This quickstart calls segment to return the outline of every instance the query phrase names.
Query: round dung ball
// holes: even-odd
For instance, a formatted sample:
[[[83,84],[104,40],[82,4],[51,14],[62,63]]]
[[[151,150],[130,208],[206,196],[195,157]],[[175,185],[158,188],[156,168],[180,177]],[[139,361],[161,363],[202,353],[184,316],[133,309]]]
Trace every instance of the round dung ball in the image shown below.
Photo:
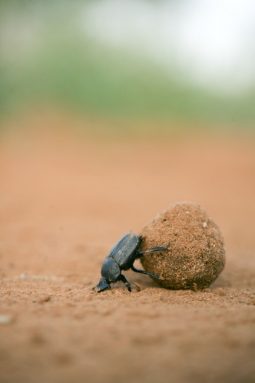
[[[166,246],[168,250],[157,252],[144,254],[141,258],[141,262],[145,270],[156,274],[160,277],[159,281],[155,279],[162,287],[173,289],[202,289],[207,287],[214,282],[224,267],[225,263],[225,254],[223,238],[219,229],[215,223],[200,206],[188,203],[179,203],[158,216],[142,230],[141,235],[143,239],[141,246],[142,251],[159,246]]]

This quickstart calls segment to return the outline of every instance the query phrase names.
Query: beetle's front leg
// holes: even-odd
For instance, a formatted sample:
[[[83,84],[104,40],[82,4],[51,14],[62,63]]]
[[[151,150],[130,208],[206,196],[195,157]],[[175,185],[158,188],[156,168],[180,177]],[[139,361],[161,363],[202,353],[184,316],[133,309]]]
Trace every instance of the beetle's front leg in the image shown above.
[[[123,282],[127,288],[130,293],[132,290],[130,282],[129,282],[123,274],[120,274],[119,278],[118,279],[118,280]]]

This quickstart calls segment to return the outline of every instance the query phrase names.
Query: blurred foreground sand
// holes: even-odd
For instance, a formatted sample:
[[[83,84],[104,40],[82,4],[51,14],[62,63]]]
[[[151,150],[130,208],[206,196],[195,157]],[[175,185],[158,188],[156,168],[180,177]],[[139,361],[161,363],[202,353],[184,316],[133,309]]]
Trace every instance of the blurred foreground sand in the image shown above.
[[[255,375],[255,244],[254,227],[255,205],[255,142],[246,138],[215,137],[211,138],[148,139],[96,139],[86,136],[54,133],[49,129],[2,134],[0,146],[0,315],[8,315],[7,324],[0,324],[0,382],[43,382],[156,382],[252,382]],[[202,292],[164,290],[145,277],[128,272],[129,279],[140,286],[131,295],[120,285],[108,292],[97,295],[90,290],[98,281],[101,261],[114,242],[124,233],[130,230],[137,232],[157,213],[171,204],[183,200],[197,202],[210,214],[222,230],[226,242],[227,264],[221,276],[212,287]]]

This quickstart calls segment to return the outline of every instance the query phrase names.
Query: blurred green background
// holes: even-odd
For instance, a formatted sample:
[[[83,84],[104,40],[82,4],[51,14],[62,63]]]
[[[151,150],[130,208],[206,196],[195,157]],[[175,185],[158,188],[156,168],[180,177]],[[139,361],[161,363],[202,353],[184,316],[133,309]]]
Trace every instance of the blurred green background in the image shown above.
[[[233,41],[241,30],[242,25],[250,26],[251,2],[226,2],[230,7],[221,7],[220,2],[214,2],[217,11],[212,17],[212,23],[206,23],[210,18],[210,7],[206,10],[201,1],[106,1],[20,1],[0,1],[0,116],[1,120],[22,112],[32,111],[39,106],[50,110],[54,109],[102,119],[114,119],[182,122],[178,128],[200,126],[218,130],[254,130],[255,114],[255,77],[252,70],[247,77],[247,68],[255,66],[253,47],[253,30],[248,28],[239,41]],[[227,55],[225,47],[236,45],[236,50]],[[239,9],[234,3],[247,10],[238,19]],[[224,12],[222,18],[217,18],[217,12]],[[231,34],[228,28],[230,24],[235,33]],[[194,32],[197,21],[202,22]]]

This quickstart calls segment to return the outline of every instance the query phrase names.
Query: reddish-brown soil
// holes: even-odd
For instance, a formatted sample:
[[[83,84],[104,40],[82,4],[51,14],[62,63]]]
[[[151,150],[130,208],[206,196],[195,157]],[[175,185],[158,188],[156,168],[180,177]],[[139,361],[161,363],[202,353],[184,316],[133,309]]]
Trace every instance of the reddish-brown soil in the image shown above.
[[[2,134],[0,143],[0,383],[86,382],[90,383],[161,382],[195,383],[218,382],[231,383],[254,382],[255,376],[255,168],[255,143],[253,139],[228,137],[188,138],[107,139],[52,133],[49,127],[40,131],[8,131]],[[128,271],[127,275],[134,284],[134,292],[130,293],[118,284],[112,290],[99,294],[93,292],[92,287],[98,282],[101,262],[114,242],[123,234],[130,230],[137,232],[157,213],[173,203],[183,200],[199,203],[221,228],[226,243],[226,268],[214,285],[203,291],[174,291],[163,289],[146,277]]]

